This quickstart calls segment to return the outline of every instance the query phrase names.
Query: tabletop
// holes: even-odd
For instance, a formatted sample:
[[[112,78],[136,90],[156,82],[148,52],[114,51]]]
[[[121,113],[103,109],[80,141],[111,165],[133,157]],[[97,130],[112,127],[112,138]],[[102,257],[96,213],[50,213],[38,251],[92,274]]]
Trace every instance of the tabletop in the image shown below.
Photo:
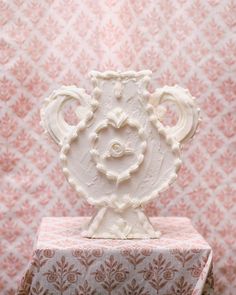
[[[211,248],[201,235],[195,230],[188,218],[176,217],[158,217],[150,218],[155,229],[161,231],[161,238],[157,239],[121,240],[97,239],[88,239],[81,236],[82,226],[91,218],[83,217],[44,217],[41,223],[35,244],[32,259],[29,264],[18,290],[18,295],[29,294],[36,295],[58,294],[63,295],[151,295],[155,294],[172,295],[188,295],[213,294],[212,253]]]

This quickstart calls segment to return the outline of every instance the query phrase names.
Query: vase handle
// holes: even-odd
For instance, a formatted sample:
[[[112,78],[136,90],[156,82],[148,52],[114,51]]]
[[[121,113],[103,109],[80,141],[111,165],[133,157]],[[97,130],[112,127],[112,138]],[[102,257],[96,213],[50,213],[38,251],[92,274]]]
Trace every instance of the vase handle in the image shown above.
[[[57,90],[52,92],[52,93],[49,97],[45,99],[44,104],[41,110],[41,124],[44,128],[50,135],[55,142],[59,145],[63,145],[64,140],[76,127],[76,126],[68,124],[65,120],[63,116],[63,109],[65,105],[68,101],[72,101],[74,100],[79,102],[79,106],[76,109],[76,114],[80,120],[84,119],[89,110],[89,106],[90,96],[86,94],[84,89],[73,86],[63,86]]]
[[[199,121],[199,117],[200,109],[196,106],[195,102],[195,98],[193,98],[188,90],[180,87],[176,85],[172,87],[168,86],[164,86],[163,88],[157,88],[153,94],[152,92],[150,99],[150,103],[155,107],[158,115],[158,108],[160,108],[161,104],[165,102],[170,102],[176,105],[178,110],[179,116],[177,123],[173,126],[164,126],[166,131],[169,135],[174,137],[177,141],[181,143],[185,143],[191,138],[192,138],[197,128]]]

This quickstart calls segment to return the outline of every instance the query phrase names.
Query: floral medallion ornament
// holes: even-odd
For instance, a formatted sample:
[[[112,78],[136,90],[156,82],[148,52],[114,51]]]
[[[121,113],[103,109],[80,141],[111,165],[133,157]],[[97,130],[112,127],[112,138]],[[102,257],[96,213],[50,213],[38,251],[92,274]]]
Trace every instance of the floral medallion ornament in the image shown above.
[[[116,180],[117,183],[124,181],[130,178],[133,172],[137,171],[143,160],[145,151],[147,144],[143,130],[137,121],[130,119],[128,115],[120,108],[115,108],[108,114],[106,119],[99,124],[94,133],[91,135],[93,147],[90,152],[96,164],[96,168],[110,179]],[[102,132],[104,135],[106,131],[112,134],[104,151],[99,151],[98,147],[99,145],[99,141],[104,143],[107,141],[105,135],[103,137]],[[128,139],[128,135],[134,137],[139,138],[139,141],[136,146]],[[122,161],[126,161],[126,170],[123,166],[119,169],[116,165]],[[129,166],[128,162],[132,157],[132,161]]]
[[[159,193],[167,189],[170,184],[176,179],[178,171],[181,165],[180,154],[180,145],[188,141],[195,133],[199,120],[199,110],[195,104],[194,98],[190,95],[189,91],[178,86],[170,87],[166,86],[149,93],[147,88],[151,75],[150,71],[130,72],[116,72],[108,71],[103,73],[92,71],[90,75],[94,88],[92,94],[88,95],[85,90],[74,86],[64,86],[54,92],[47,98],[41,111],[42,124],[51,137],[61,146],[60,157],[63,171],[69,183],[76,191],[79,197],[83,197],[99,210],[84,227],[83,236],[93,238],[116,238],[120,239],[137,238],[156,238],[160,237],[160,232],[155,231],[142,208],[144,204],[157,197]],[[174,104],[177,108],[179,117],[177,123],[173,126],[166,126],[161,123],[160,118],[166,116],[162,104],[167,102]],[[70,125],[64,120],[63,113],[65,103],[75,100],[80,104],[75,110],[80,122],[76,126]]]

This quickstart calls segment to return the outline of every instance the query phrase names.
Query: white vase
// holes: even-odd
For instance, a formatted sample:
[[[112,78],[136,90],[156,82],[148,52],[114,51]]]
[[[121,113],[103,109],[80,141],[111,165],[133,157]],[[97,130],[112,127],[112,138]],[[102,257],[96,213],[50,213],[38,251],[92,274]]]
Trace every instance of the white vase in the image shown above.
[[[83,233],[84,237],[99,238],[156,238],[160,236],[159,232],[154,229],[142,208],[144,204],[157,197],[160,192],[166,190],[171,183],[176,179],[181,163],[179,145],[193,136],[198,123],[199,112],[188,90],[176,86],[157,89],[152,94],[148,92],[147,87],[151,75],[151,71],[129,72],[106,72],[102,73],[93,71],[90,75],[94,88],[91,95],[86,94],[85,90],[74,86],[64,86],[47,98],[41,112],[43,126],[61,147],[60,159],[63,171],[69,183],[77,192],[79,196],[84,198],[97,208],[97,212],[85,227]],[[158,106],[167,101],[175,103],[179,112],[179,118],[177,124],[172,127],[164,127],[158,118]],[[77,126],[71,126],[65,122],[62,112],[65,102],[69,100],[79,100],[80,106],[75,110],[80,120]]]

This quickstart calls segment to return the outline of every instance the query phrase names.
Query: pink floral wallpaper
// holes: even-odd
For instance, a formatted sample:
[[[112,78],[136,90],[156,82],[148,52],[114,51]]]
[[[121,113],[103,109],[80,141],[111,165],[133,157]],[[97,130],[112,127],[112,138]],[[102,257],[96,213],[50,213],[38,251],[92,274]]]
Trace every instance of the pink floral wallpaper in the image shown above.
[[[15,294],[17,284],[30,258],[34,238],[42,216],[74,216],[91,214],[94,210],[71,191],[62,174],[58,159],[57,147],[43,131],[39,124],[39,111],[44,98],[53,90],[63,84],[67,85],[72,84],[91,89],[87,72],[93,69],[99,70],[114,69],[124,70],[129,69],[139,70],[148,68],[153,71],[153,83],[150,88],[176,84],[190,89],[202,110],[202,123],[197,134],[191,143],[184,147],[184,163],[177,182],[155,202],[148,205],[147,210],[150,215],[187,216],[214,249],[214,266],[216,294],[233,295],[236,291],[236,190],[235,186],[236,146],[235,130],[236,126],[236,42],[234,33],[236,22],[236,3],[232,0],[103,0],[96,1],[55,0],[0,0],[0,7],[0,189],[0,293],[6,295]],[[73,108],[68,108],[64,116],[68,117]]]

